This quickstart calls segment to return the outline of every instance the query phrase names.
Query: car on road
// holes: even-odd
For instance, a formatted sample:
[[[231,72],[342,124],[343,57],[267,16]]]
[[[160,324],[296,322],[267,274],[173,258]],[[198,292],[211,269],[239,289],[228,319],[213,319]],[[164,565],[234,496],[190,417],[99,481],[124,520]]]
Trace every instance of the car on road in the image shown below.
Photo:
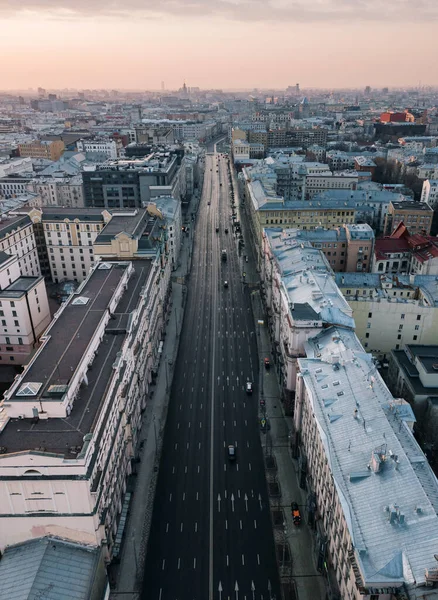
[[[225,234],[228,234],[228,230],[229,232],[228,228],[225,228],[224,232],[225,230]]]
[[[235,461],[236,459],[236,448],[234,445],[230,444],[227,448],[227,452],[228,460],[231,461]]]
[[[301,516],[298,504],[296,502],[292,502],[291,505],[291,512],[294,525],[298,526],[300,524],[301,520]]]
[[[209,200],[208,203],[209,207],[211,203]]]
[[[246,384],[246,393],[250,395],[251,395],[253,391],[253,387],[252,382],[249,382],[249,380]]]
[[[228,281],[224,281],[224,288],[228,288]]]
[[[269,370],[270,368],[270,359],[267,357],[265,357],[264,360],[264,364],[266,369]]]
[[[219,227],[216,227],[216,231],[218,234],[219,231]]]

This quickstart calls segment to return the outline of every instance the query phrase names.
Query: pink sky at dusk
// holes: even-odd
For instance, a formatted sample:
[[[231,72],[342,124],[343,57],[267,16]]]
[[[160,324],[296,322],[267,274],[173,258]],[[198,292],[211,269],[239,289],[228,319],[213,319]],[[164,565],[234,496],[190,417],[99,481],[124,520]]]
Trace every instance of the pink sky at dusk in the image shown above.
[[[438,2],[423,0],[419,8],[404,0],[365,0],[361,3],[344,0],[249,0],[245,1],[205,0],[166,0],[153,4],[148,0],[76,0],[73,4],[67,0],[19,0],[16,11],[8,0],[0,0],[0,89],[63,88],[159,89],[163,80],[168,90],[180,87],[184,79],[188,85],[210,88],[286,87],[300,81],[301,87],[409,86],[438,84],[436,61],[438,54]]]

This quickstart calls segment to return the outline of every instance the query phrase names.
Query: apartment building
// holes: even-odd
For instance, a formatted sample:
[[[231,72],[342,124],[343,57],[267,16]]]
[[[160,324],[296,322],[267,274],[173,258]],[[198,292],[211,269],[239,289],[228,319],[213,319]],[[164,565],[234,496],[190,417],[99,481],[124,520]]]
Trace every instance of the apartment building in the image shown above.
[[[14,198],[23,194],[27,193],[29,184],[32,179],[32,174],[26,175],[13,174],[0,178],[0,197],[5,199]]]
[[[26,157],[35,159],[38,158],[47,159],[53,161],[59,160],[65,149],[64,141],[60,140],[35,140],[28,143],[22,143],[18,145],[18,148],[20,156],[26,158]]]
[[[256,244],[256,251],[260,253],[260,246],[263,228],[268,226],[290,228],[298,228],[304,230],[313,230],[317,227],[330,228],[342,227],[342,225],[355,223],[357,212],[356,203],[351,200],[336,200],[327,199],[322,202],[313,200],[307,201],[287,201],[275,192],[276,176],[272,173],[262,179],[253,179],[251,169],[244,168],[240,177],[241,191],[254,239],[258,240]],[[362,208],[362,213],[366,210]]]
[[[155,198],[161,196],[171,196],[177,199],[181,198],[181,183],[179,178],[183,175],[180,171],[181,155],[168,151],[161,152],[153,152],[141,158],[123,159],[108,161],[97,166],[85,168],[83,175],[85,206],[99,208],[142,208]]]
[[[24,174],[33,173],[33,164],[31,158],[27,157],[28,158],[4,159],[0,159],[0,179],[14,174],[18,174],[22,175]]]
[[[305,344],[307,340],[329,324],[335,324],[354,329],[353,312],[337,287],[333,278],[331,269],[323,253],[318,249],[313,247],[309,241],[302,241],[289,236],[287,232],[267,228],[263,230],[262,249],[261,278],[263,284],[264,302],[267,308],[269,329],[275,352],[275,360],[277,364],[281,386],[287,394],[295,389],[297,368],[297,357],[305,355]]]
[[[251,159],[258,159],[263,158],[265,153],[265,147],[261,144],[251,143],[240,139],[235,139],[232,144],[233,160],[236,162],[243,161]]]
[[[77,142],[76,145],[78,152],[82,152],[97,160],[116,159],[122,155],[123,151],[123,146],[121,138],[116,138],[112,139],[106,138],[93,138],[91,139],[82,139]]]
[[[427,179],[423,184],[421,196],[421,202],[425,203],[434,210],[438,208],[438,180],[433,180]]]
[[[334,173],[330,172],[321,174],[319,173],[307,173],[305,179],[304,195],[306,199],[311,199],[316,195],[322,192],[332,190],[356,190],[359,179],[356,172],[347,171]]]
[[[96,239],[105,226],[111,219],[111,215],[108,211],[99,209],[77,209],[73,212],[66,208],[57,208],[45,207],[41,209],[34,209],[29,212],[29,218],[36,224],[41,224],[45,243],[51,279],[56,283],[68,280],[81,282],[85,279],[94,263],[93,245]]]
[[[408,200],[398,201],[395,200],[390,202],[388,208],[384,221],[383,235],[389,237],[402,221],[405,224],[411,234],[417,234],[430,235],[433,216],[433,211],[426,202],[416,202]]]
[[[412,433],[415,418],[410,406],[402,400],[393,398],[374,365],[371,355],[365,354],[354,332],[338,327],[331,327],[308,341],[306,358],[298,358],[298,372],[295,399],[293,449],[298,459],[301,485],[307,492],[305,509],[307,519],[315,529],[316,561],[322,573],[332,572],[332,589],[336,580],[338,597],[353,600],[390,600],[396,598],[415,600],[436,596],[432,589],[437,576],[435,553],[438,540],[438,487],[436,478]]]
[[[374,244],[374,232],[368,224],[346,224],[329,230],[318,226],[311,230],[297,229],[278,229],[283,240],[295,240],[299,243],[306,241],[311,243],[313,247],[321,250],[334,272],[343,272],[347,271],[360,272],[369,271]]]
[[[0,548],[27,540],[52,535],[79,543],[102,548],[106,562],[111,560],[119,521],[125,499],[127,480],[136,457],[142,412],[148,400],[153,371],[159,360],[159,347],[168,306],[170,269],[165,255],[158,250],[153,260],[103,262],[96,264],[80,287],[59,310],[42,339],[42,344],[22,374],[17,377],[0,406]]]
[[[22,365],[26,363],[34,349],[38,346],[39,338],[50,322],[50,313],[44,280],[43,276],[22,276],[18,258],[0,251],[0,364]]]
[[[365,349],[377,356],[387,358],[392,349],[400,349],[406,344],[429,344],[435,342],[438,323],[438,298],[435,277],[426,275],[409,276],[393,275],[381,275],[370,273],[342,273],[335,276],[338,285],[353,312],[356,326],[356,333]]]
[[[31,191],[37,194],[40,198],[39,206],[56,206],[74,208],[84,208],[84,199],[82,175],[76,175],[71,177],[40,177],[32,179],[27,186],[27,191]]]
[[[372,272],[378,273],[395,274],[411,274],[438,275],[438,238],[417,233],[412,235],[403,222],[400,222],[390,236],[376,240],[372,262]]]
[[[279,372],[285,406],[294,417],[289,444],[298,464],[300,485],[307,495],[303,510],[314,534],[315,557],[320,572],[328,577],[333,596],[353,600],[389,600],[400,597],[412,600],[427,596],[438,575],[435,556],[438,539],[438,482],[413,435],[415,417],[409,404],[401,399],[393,398],[377,370],[372,355],[365,352],[356,334],[352,310],[345,302],[322,252],[303,243],[284,241],[280,232],[265,230],[263,237],[262,289],[274,351],[274,362]],[[363,275],[345,273],[340,276],[367,277]]]
[[[18,267],[22,276],[33,276],[37,277],[41,275],[37,246],[34,232],[32,222],[27,214],[19,214],[18,210],[2,216],[0,223],[0,250],[11,256],[16,256],[18,260]]]

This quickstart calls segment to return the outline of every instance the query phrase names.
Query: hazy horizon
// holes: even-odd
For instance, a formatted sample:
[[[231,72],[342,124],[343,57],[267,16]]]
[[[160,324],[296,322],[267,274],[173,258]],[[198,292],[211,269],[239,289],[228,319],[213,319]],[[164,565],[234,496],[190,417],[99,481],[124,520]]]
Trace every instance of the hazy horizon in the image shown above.
[[[424,0],[414,8],[405,0],[390,0],[385,4],[372,0],[365,0],[354,8],[348,0],[315,0],[311,3],[301,0],[228,0],[192,0],[189,4],[181,0],[166,0],[156,6],[146,0],[76,0],[74,6],[67,0],[23,0],[15,6],[7,0],[0,0],[0,17],[2,21],[0,83],[0,90],[26,90],[30,87],[91,89],[160,90],[162,80],[167,90],[176,90],[184,83],[205,89],[283,89],[298,82],[302,88],[323,89],[373,87],[398,87],[437,86],[434,58],[438,55],[438,5],[431,0]]]

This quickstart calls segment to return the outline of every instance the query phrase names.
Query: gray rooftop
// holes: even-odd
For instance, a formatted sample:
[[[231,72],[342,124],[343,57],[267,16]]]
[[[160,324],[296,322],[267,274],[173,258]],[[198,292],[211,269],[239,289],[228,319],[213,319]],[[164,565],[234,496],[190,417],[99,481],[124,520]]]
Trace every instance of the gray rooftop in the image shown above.
[[[122,232],[134,238],[139,238],[142,234],[150,218],[150,216],[145,208],[140,210],[124,211],[118,214],[115,210],[111,219],[102,230],[95,240],[95,244],[108,243],[116,236]]]
[[[316,347],[320,356],[308,352],[309,358],[298,358],[300,370],[310,393],[309,398],[333,476],[334,481],[365,581],[365,585],[400,582],[421,585],[425,580],[425,568],[433,569],[436,564],[434,557],[438,544],[438,482],[410,430],[406,421],[413,420],[406,411],[398,411],[397,405],[373,364],[371,355],[365,353],[353,331],[330,328],[317,336],[307,345]],[[397,515],[392,525],[389,520],[391,511],[404,516],[403,523]],[[381,469],[375,472],[372,465],[376,456]]]
[[[107,263],[111,268],[102,268],[102,262],[94,269],[82,288],[72,296],[45,333],[46,340],[33,360],[11,390],[11,395],[5,403],[29,402],[31,406],[42,406],[53,401],[58,402],[61,396],[53,391],[66,388],[82,359],[98,325],[106,312],[117,287],[130,263]],[[134,272],[113,314],[115,318],[108,322],[100,346],[101,351],[95,357],[89,377],[90,385],[81,387],[69,417],[40,420],[36,424],[30,419],[10,419],[0,435],[0,446],[7,448],[7,453],[27,450],[40,450],[70,456],[71,448],[82,446],[84,436],[93,431],[105,394],[108,381],[113,371],[113,364],[125,340],[128,319],[140,300],[140,290],[144,287],[151,269],[151,260],[136,260],[134,264]],[[36,384],[33,394],[18,395],[18,391],[28,384]],[[90,298],[86,304],[73,304],[73,300],[79,297]]]
[[[47,537],[32,540],[6,548],[0,564],[0,598],[10,600],[84,600],[90,598],[99,557],[100,550],[96,548],[90,548],[73,543],[69,543],[56,538]]]

